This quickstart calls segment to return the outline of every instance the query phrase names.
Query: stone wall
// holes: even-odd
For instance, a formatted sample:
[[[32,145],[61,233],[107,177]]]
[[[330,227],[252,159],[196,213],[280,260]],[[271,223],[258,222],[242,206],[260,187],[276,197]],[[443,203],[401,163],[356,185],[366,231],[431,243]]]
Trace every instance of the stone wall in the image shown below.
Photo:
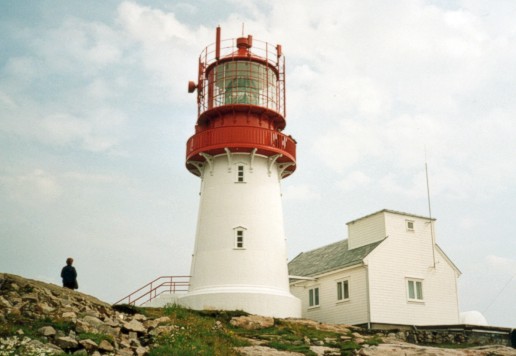
[[[370,333],[378,333],[399,339],[410,343],[430,345],[462,344],[473,345],[499,345],[516,347],[512,341],[514,330],[509,328],[485,326],[467,325],[422,326],[418,327],[414,326],[378,324],[370,326]]]

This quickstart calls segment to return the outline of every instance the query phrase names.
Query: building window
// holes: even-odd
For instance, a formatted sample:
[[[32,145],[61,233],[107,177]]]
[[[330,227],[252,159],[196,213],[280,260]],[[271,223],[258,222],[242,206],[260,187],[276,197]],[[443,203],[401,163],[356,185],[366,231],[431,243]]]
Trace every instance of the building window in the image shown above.
[[[408,280],[407,281],[408,295],[408,299],[414,301],[423,301],[423,288],[422,281],[420,280],[410,279]]]
[[[406,230],[409,231],[414,231],[414,221],[412,220],[406,220]]]
[[[315,288],[309,289],[309,307],[312,307],[319,306],[319,288],[317,287]]]
[[[235,229],[235,249],[244,249],[245,247],[245,228],[241,227]]]
[[[237,174],[236,181],[239,182],[245,182],[244,177],[244,166],[242,165],[238,165],[237,168]]]
[[[349,299],[349,282],[348,280],[345,280],[337,282],[337,300],[340,301]]]

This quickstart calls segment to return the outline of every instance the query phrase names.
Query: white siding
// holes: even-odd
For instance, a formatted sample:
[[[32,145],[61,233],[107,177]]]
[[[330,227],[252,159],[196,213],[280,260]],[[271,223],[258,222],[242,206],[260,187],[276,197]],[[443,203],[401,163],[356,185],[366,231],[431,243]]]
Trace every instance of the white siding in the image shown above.
[[[286,244],[284,233],[279,171],[278,164],[272,164],[268,157],[256,155],[251,162],[251,154],[237,153],[229,155],[214,156],[205,166],[202,178],[200,202],[195,245],[192,258],[190,288],[189,293],[180,299],[180,303],[194,309],[212,309],[235,310],[241,309],[254,314],[279,317],[300,317],[300,302],[291,295],[289,291]],[[236,232],[239,228],[244,232],[243,248],[236,248]],[[238,165],[244,166],[244,182],[238,182]]]
[[[368,322],[397,324],[418,325],[459,324],[459,317],[457,287],[459,272],[434,244],[432,237],[435,233],[434,221],[421,217],[388,211],[382,211],[348,224],[349,234],[348,246],[352,249],[384,239],[363,261],[364,265],[320,276],[314,281],[303,281],[291,285],[291,293],[302,300],[302,317],[326,323],[363,324]],[[413,279],[423,282],[423,301],[409,301],[407,293],[407,279]],[[343,278],[349,279],[350,301],[337,302],[336,283]],[[308,308],[308,290],[314,287],[319,287],[320,306],[312,308]],[[407,229],[407,221],[413,222],[413,229]]]
[[[386,236],[384,214],[380,212],[371,216],[348,223],[348,237],[349,235],[348,244],[350,250],[382,240]]]
[[[367,293],[366,272],[364,266],[342,271],[321,277],[316,281],[306,281],[297,283],[291,287],[291,293],[302,301],[302,317],[314,320],[321,322],[339,324],[361,324],[367,322]],[[346,278],[349,282],[349,289],[350,297],[348,301],[337,301],[337,282]],[[319,307],[308,307],[308,295],[309,289],[319,287]]]
[[[432,242],[430,220],[385,212],[387,239],[365,259],[369,270],[370,297],[371,303],[370,309],[372,322],[383,323],[425,325],[440,324],[452,324],[460,322],[457,301],[456,280],[457,276],[455,271],[441,254],[434,250]],[[420,279],[423,283],[423,301],[407,301],[407,278]],[[414,231],[407,231],[406,224],[407,218],[414,222]]]
[[[382,211],[348,224],[349,234],[348,244],[350,249],[386,239],[364,259],[364,265],[321,276],[315,281],[302,281],[291,286],[291,292],[302,301],[302,317],[329,323],[362,324],[367,322],[415,325],[459,324],[459,315],[457,293],[457,280],[459,272],[455,268],[433,243],[432,232],[435,237],[434,221],[421,217],[388,211]],[[408,278],[421,281],[423,286],[423,301],[408,301],[407,289]],[[344,278],[349,280],[350,299],[346,301],[337,301],[337,292],[336,283]],[[308,304],[308,290],[315,287],[319,288],[319,306],[310,308]],[[411,221],[413,229],[407,228],[407,221]]]

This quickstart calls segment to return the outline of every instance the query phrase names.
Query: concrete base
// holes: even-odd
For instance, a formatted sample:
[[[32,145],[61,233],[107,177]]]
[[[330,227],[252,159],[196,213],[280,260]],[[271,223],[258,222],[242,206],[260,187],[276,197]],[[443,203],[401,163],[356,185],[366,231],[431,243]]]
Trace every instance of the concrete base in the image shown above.
[[[248,288],[244,290],[236,288],[213,288],[211,289],[203,289],[186,294],[178,299],[178,304],[196,310],[242,310],[251,314],[281,318],[294,317],[296,318],[301,317],[301,301],[289,293],[285,293],[281,291],[256,288],[252,290]]]
[[[181,295],[175,294],[169,293],[171,294],[165,293],[154,299],[150,301],[143,304],[142,306],[145,307],[161,308],[166,306],[167,305],[179,304],[178,299],[179,299]]]

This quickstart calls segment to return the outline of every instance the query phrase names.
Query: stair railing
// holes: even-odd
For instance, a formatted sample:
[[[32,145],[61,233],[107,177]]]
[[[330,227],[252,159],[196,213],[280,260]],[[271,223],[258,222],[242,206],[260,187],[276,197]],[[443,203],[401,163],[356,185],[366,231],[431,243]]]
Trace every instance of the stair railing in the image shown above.
[[[164,293],[176,294],[177,293],[184,293],[188,292],[190,283],[190,276],[161,276],[141,287],[118,301],[114,303],[114,305],[119,304],[138,305],[142,305],[149,302]]]

